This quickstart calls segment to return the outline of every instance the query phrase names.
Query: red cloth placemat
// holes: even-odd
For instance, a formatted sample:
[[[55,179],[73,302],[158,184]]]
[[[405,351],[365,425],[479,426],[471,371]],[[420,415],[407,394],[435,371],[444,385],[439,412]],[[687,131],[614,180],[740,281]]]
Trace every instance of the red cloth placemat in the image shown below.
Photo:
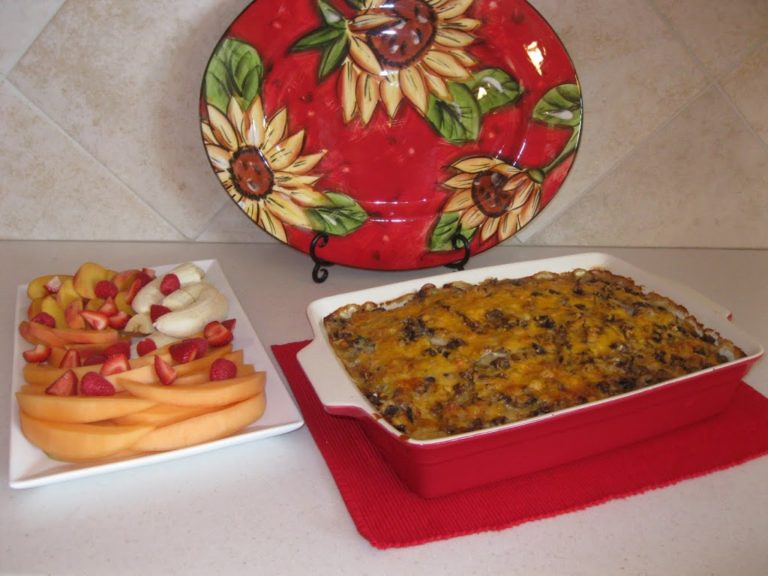
[[[359,532],[377,548],[404,547],[478,532],[503,529],[529,521],[561,514],[667,485],[739,464],[768,453],[768,400],[745,383],[739,387],[729,408],[713,418],[661,436],[556,468],[435,499],[424,499],[407,489],[383,460],[354,419],[332,416],[326,413],[295,356],[308,342],[298,342],[271,347],[298,402],[306,423],[330,470]]]

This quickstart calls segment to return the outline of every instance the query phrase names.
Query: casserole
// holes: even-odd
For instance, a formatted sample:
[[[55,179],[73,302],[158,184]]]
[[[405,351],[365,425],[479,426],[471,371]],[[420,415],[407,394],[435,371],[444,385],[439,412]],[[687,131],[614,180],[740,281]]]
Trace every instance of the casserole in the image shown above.
[[[421,496],[434,497],[565,463],[671,430],[713,415],[726,407],[737,385],[764,350],[757,342],[730,322],[728,312],[694,290],[654,275],[607,254],[591,253],[578,255],[516,263],[445,274],[324,298],[311,303],[307,311],[315,337],[311,344],[299,353],[299,360],[328,414],[358,418],[366,433],[405,484]],[[503,279],[523,278],[542,272],[557,273],[596,268],[630,278],[645,289],[662,295],[685,307],[701,324],[730,340],[745,352],[745,356],[716,366],[619,395],[507,424],[435,439],[419,440],[408,438],[388,423],[360,391],[334,353],[324,327],[324,318],[340,308],[367,302],[387,302],[418,290],[427,283],[440,287],[453,282],[479,283],[490,278]]]

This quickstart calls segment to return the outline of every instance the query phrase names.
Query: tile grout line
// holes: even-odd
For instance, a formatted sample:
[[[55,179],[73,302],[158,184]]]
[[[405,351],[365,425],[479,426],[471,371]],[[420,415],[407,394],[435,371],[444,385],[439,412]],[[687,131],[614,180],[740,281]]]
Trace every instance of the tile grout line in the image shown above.
[[[12,89],[17,96],[38,116],[43,119],[52,126],[72,144],[77,151],[83,155],[111,177],[122,187],[141,203],[143,206],[168,224],[172,230],[179,234],[181,240],[189,240],[189,238],[161,213],[155,209],[109,168],[100,161],[88,150],[79,142],[21,91],[11,80],[6,77],[3,82]]]

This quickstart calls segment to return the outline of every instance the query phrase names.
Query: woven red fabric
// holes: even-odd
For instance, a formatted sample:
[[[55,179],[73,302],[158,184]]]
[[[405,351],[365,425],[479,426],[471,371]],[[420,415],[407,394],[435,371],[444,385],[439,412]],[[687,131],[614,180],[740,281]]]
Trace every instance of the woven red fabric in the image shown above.
[[[505,529],[531,520],[549,517],[657,488],[739,464],[768,453],[768,399],[746,384],[740,385],[729,408],[713,418],[658,437],[552,469],[435,499],[423,499],[406,488],[383,460],[354,419],[327,415],[296,359],[296,353],[308,343],[298,342],[271,347],[302,411],[305,421],[333,476],[357,529],[376,548],[405,547],[478,532]]]

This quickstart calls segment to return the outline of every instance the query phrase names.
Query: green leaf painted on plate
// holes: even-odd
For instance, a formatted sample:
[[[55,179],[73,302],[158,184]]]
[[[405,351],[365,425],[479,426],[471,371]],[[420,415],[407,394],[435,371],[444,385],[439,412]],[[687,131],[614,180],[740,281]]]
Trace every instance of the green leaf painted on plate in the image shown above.
[[[339,236],[345,236],[358,229],[368,218],[367,213],[354,199],[347,195],[335,192],[326,192],[326,198],[330,201],[326,205],[314,207],[307,210],[314,230],[320,231]]]
[[[328,2],[324,0],[318,0],[318,7],[324,22],[331,26],[345,26],[346,21],[341,12],[340,12]]]
[[[532,117],[535,121],[555,126],[572,127],[580,125],[582,117],[581,98],[580,88],[578,84],[569,83],[557,86],[549,90],[539,101],[533,110]]]
[[[454,239],[457,235],[461,235],[468,241],[472,238],[477,228],[468,229],[461,226],[460,217],[460,213],[456,212],[448,212],[442,214],[435,227],[429,239],[428,247],[430,251],[451,251],[458,248],[454,243]]]
[[[349,50],[349,41],[347,36],[343,33],[334,43],[327,46],[323,49],[321,60],[319,64],[317,73],[318,77],[318,82],[322,80],[335,70],[339,68],[346,58]]]
[[[315,49],[330,45],[336,42],[345,35],[345,30],[329,26],[325,26],[314,30],[301,38],[297,42],[292,45],[290,50],[295,52],[299,51]]]
[[[357,10],[361,10],[364,8],[365,4],[365,0],[346,0],[346,3],[351,7]]]
[[[466,83],[478,103],[481,113],[485,114],[503,106],[515,103],[521,96],[523,92],[518,81],[504,70],[497,68],[490,68],[474,73],[470,81]]]
[[[444,101],[430,95],[426,117],[435,130],[447,141],[456,144],[462,144],[476,140],[480,130],[481,112],[480,107],[469,87],[461,83],[449,82],[448,87],[453,98],[451,102]]]
[[[242,109],[246,110],[251,103],[260,93],[264,70],[261,58],[257,51],[250,45],[240,40],[228,38],[219,44],[210,60],[205,77],[205,98],[207,103],[217,108],[222,112],[226,112],[230,98],[235,97],[238,101]]]

